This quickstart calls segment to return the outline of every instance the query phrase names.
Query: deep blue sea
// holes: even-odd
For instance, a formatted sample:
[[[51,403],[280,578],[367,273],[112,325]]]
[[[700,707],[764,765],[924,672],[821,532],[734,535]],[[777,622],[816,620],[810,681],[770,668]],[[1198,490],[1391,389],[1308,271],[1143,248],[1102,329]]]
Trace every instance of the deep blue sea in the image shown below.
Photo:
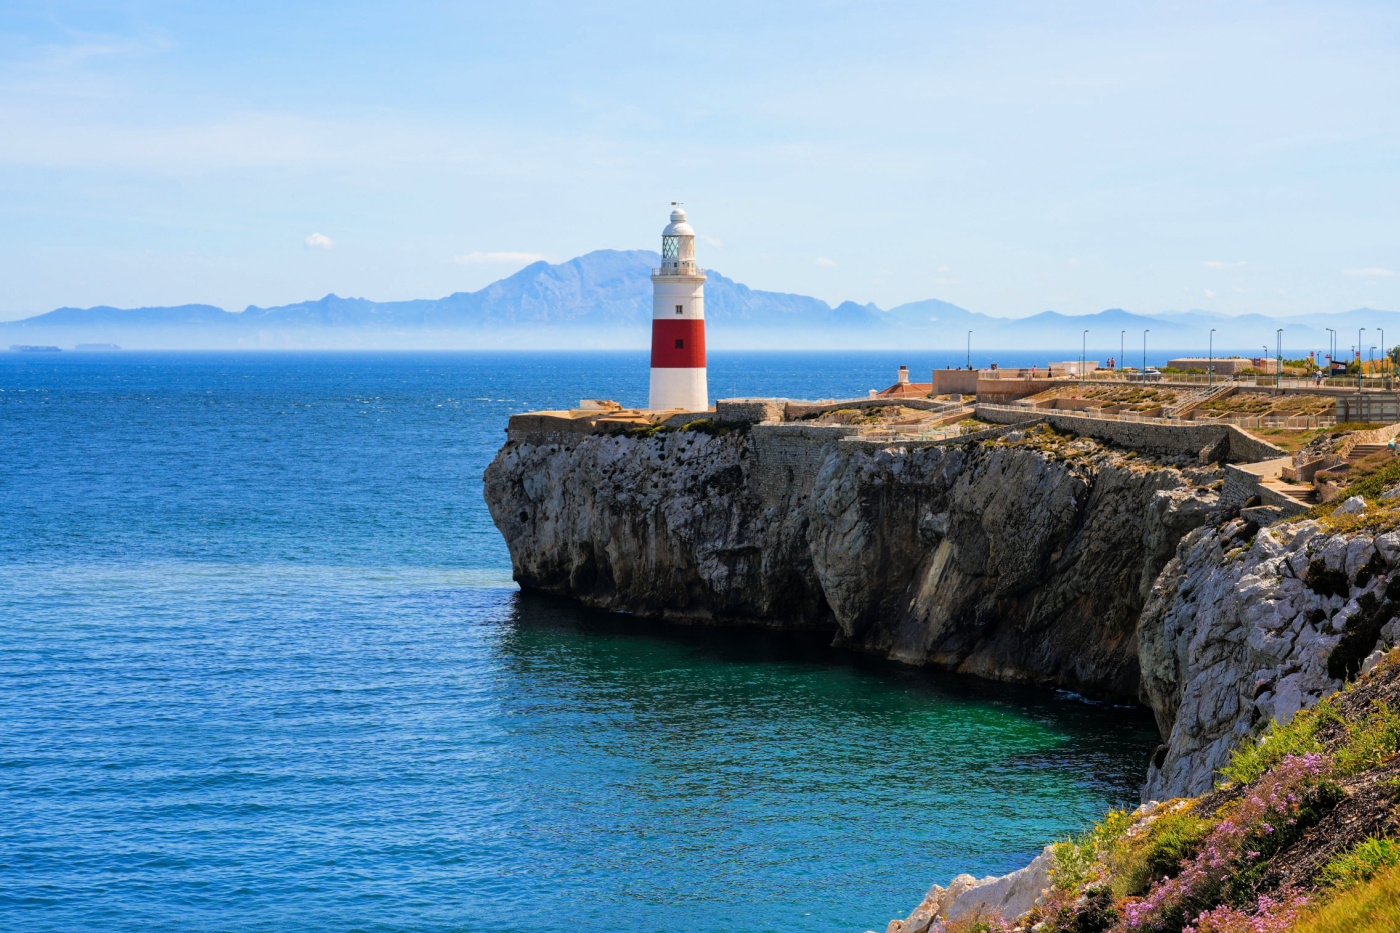
[[[512,411],[573,405],[580,396],[645,401],[645,354],[66,353],[50,356],[0,353],[0,930],[31,931],[853,931],[879,929],[956,872],[999,873],[1022,865],[1047,841],[1084,828],[1109,807],[1133,803],[1155,733],[1146,713],[902,667],[774,633],[667,627],[517,591],[506,551],[482,503],[481,478]],[[948,361],[914,354],[713,354],[712,395],[846,396],[891,383],[900,362],[920,371]]]

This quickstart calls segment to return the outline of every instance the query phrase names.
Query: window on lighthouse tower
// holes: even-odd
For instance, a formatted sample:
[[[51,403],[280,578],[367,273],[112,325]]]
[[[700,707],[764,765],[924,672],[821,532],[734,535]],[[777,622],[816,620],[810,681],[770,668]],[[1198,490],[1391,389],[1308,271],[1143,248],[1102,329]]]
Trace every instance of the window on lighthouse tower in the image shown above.
[[[683,305],[677,304],[679,305],[675,305],[675,313],[679,315],[683,313]]]
[[[679,236],[662,236],[663,243],[662,258],[665,260],[677,260],[679,257]]]
[[[684,348],[684,339],[675,339],[675,348],[679,350]]]

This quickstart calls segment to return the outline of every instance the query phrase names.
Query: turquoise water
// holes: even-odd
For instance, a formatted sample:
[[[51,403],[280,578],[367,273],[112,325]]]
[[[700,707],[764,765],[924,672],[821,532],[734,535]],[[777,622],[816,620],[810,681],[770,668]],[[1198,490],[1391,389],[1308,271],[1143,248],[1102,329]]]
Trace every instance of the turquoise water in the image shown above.
[[[49,930],[617,930],[866,930],[909,911],[930,883],[960,871],[1001,872],[1022,864],[1048,839],[1082,828],[1108,807],[1133,802],[1154,733],[1141,711],[1103,709],[1069,697],[911,670],[769,633],[663,627],[515,590],[506,552],[481,502],[480,477],[511,410],[563,406],[584,395],[640,401],[646,382],[644,355],[127,354],[0,358],[0,804],[0,929]],[[830,396],[884,384],[904,356],[735,354],[711,359],[715,394]]]

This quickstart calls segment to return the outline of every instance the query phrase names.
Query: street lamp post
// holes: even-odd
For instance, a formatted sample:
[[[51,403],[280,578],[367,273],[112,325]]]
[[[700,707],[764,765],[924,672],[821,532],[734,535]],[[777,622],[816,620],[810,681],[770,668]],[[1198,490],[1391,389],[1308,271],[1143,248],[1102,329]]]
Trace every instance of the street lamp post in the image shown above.
[[[1386,389],[1390,389],[1389,374],[1389,369],[1387,365],[1387,356],[1383,328],[1378,328],[1381,336],[1381,343],[1380,348],[1382,352],[1381,366],[1382,378],[1386,380]]]
[[[1362,376],[1361,357],[1362,341],[1361,334],[1365,332],[1365,328],[1358,328],[1358,342],[1356,346],[1356,359],[1358,366],[1358,378],[1357,383],[1358,393],[1360,394],[1362,390]]]
[[[1335,355],[1336,331],[1332,328],[1325,328],[1329,333],[1329,352],[1328,357],[1329,365],[1328,378],[1330,379],[1332,375],[1332,365],[1335,360]]]
[[[1211,328],[1209,335],[1209,342],[1208,379],[1208,389],[1213,387],[1213,335],[1217,329]]]
[[[970,339],[973,332],[971,329],[967,333],[967,366],[968,370],[971,370],[970,357]]]
[[[1276,374],[1275,387],[1277,391],[1281,386],[1282,357],[1281,354],[1281,337],[1283,330],[1282,328],[1276,328],[1276,335],[1277,350],[1276,355]]]
[[[1146,358],[1147,336],[1150,329],[1144,329],[1143,336],[1143,357],[1142,378],[1142,382],[1145,387],[1146,384],[1146,373],[1147,367]]]

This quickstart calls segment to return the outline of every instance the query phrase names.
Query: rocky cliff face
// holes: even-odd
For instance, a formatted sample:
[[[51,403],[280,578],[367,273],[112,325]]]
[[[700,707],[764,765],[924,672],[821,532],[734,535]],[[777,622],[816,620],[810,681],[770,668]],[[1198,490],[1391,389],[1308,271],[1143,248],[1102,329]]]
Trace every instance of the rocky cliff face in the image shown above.
[[[1216,773],[1242,739],[1274,719],[1286,724],[1297,711],[1338,690],[1361,669],[1370,654],[1400,642],[1400,623],[1393,621],[1400,595],[1400,576],[1392,584],[1392,572],[1400,568],[1400,533],[1324,532],[1318,522],[1307,521],[1266,528],[1251,538],[1238,521],[1222,529],[1203,528],[1188,536],[1156,582],[1138,628],[1144,698],[1154,710],[1167,743],[1151,762],[1143,800],[1201,794],[1215,785]]]
[[[1159,573],[1184,535],[1216,517],[1218,469],[1137,456],[1041,428],[974,443],[885,447],[799,426],[779,425],[717,433],[681,429],[642,437],[589,435],[572,438],[518,437],[504,447],[485,475],[488,505],[511,550],[516,579],[524,586],[572,596],[599,607],[679,620],[825,629],[843,643],[913,663],[1124,698],[1140,696],[1137,621]]]

